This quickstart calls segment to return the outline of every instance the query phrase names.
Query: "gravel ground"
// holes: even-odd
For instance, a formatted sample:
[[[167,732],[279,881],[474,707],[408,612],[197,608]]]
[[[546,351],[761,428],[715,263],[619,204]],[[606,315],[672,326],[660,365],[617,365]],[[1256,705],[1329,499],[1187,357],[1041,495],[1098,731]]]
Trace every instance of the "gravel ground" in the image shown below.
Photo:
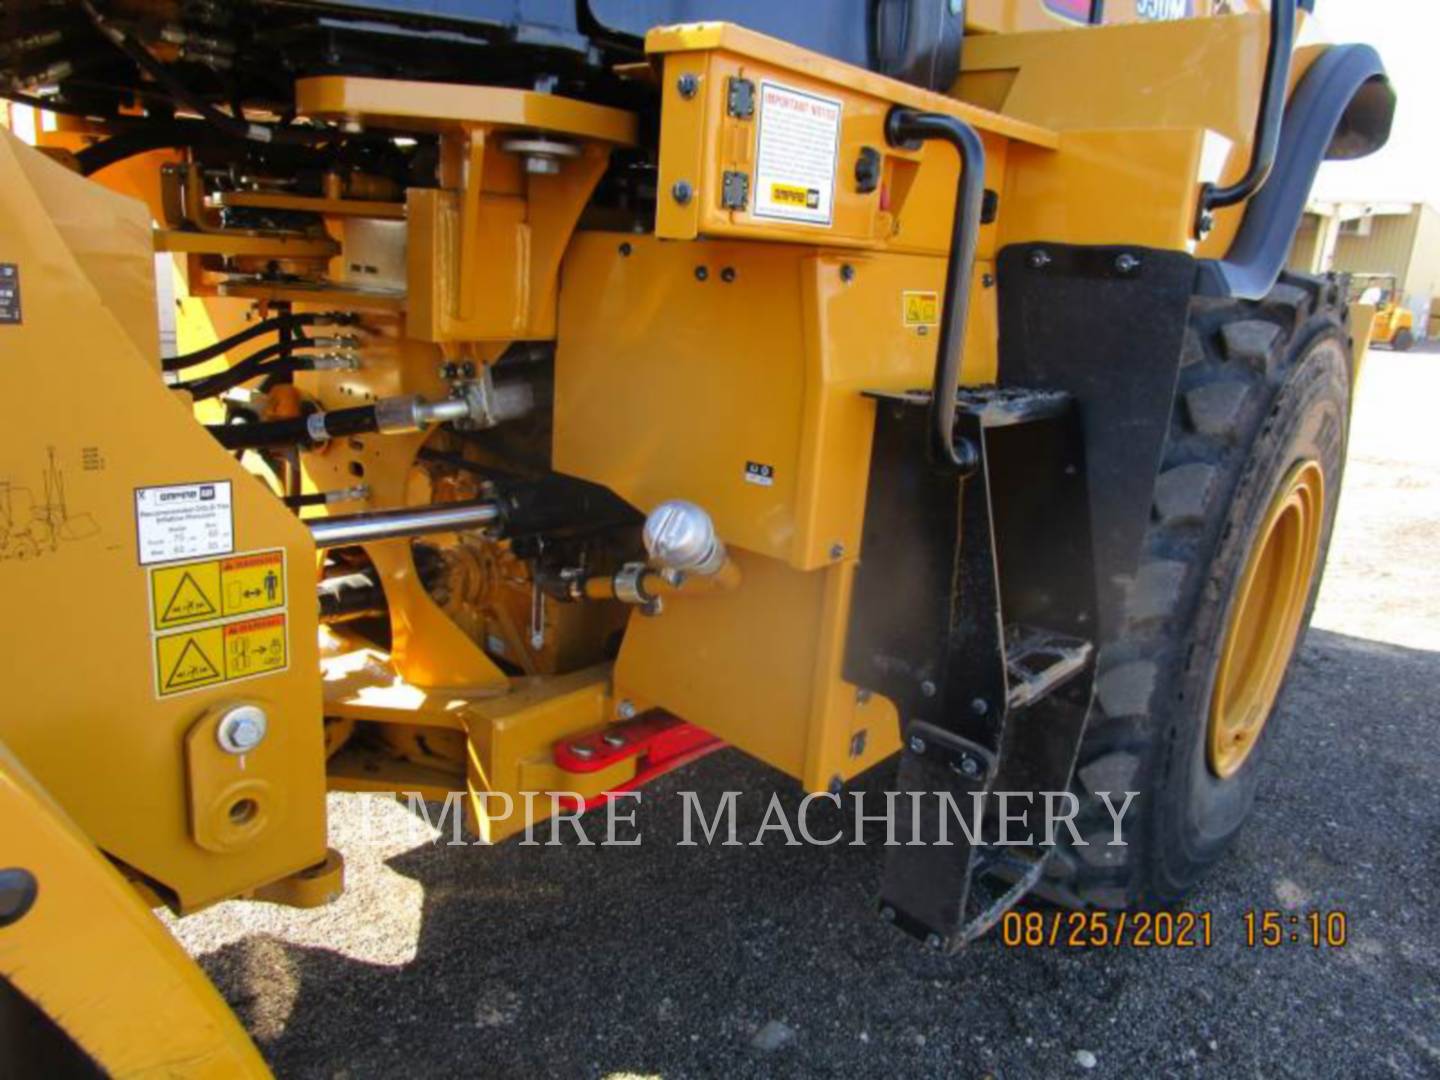
[[[365,1077],[398,1072],[492,1076],[929,1075],[962,1076],[1440,1076],[1440,938],[1428,896],[1440,875],[1440,749],[1435,685],[1440,673],[1440,450],[1432,434],[1440,384],[1440,356],[1373,352],[1364,376],[1340,524],[1320,607],[1278,719],[1267,783],[1237,848],[1194,897],[1192,909],[1213,912],[1213,948],[1081,951],[1007,948],[994,936],[953,959],[928,955],[870,914],[880,847],[742,847],[677,847],[683,816],[677,790],[742,790],[741,837],[753,836],[770,790],[780,790],[792,811],[801,795],[789,780],[728,750],[648,788],[637,818],[643,846],[448,848],[404,809],[369,796],[331,796],[332,832],[348,862],[349,892],[328,908],[301,913],[263,904],[228,903],[172,926],[234,1006],[281,1077]],[[1304,944],[1259,951],[1244,946],[1243,912],[1265,909],[1348,913],[1349,944],[1321,951]]]

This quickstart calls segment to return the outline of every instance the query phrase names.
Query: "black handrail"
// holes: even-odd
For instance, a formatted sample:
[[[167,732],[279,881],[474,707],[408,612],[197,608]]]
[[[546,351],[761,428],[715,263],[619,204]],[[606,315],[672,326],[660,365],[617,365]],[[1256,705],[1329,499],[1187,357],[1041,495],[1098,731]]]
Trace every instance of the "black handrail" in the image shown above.
[[[892,146],[911,148],[926,140],[944,140],[953,145],[959,155],[961,168],[947,269],[931,404],[931,451],[938,462],[969,474],[978,464],[978,450],[965,440],[955,439],[956,396],[962,361],[985,184],[985,147],[972,126],[953,116],[896,107],[886,118],[886,138]]]
[[[1295,39],[1297,0],[1271,0],[1270,34],[1262,95],[1258,111],[1251,161],[1245,174],[1234,184],[1222,187],[1207,182],[1201,189],[1196,227],[1197,234],[1203,238],[1212,225],[1211,211],[1244,202],[1258,192],[1269,178],[1275,164],[1280,138]]]

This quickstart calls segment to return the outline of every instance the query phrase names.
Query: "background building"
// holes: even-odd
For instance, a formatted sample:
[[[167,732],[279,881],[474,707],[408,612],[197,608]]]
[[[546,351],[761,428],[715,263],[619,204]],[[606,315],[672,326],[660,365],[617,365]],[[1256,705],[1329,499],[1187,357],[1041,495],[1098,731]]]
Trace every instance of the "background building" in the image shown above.
[[[1416,337],[1440,337],[1440,211],[1425,203],[1310,202],[1292,248],[1290,265],[1299,271],[1315,273],[1329,271],[1395,275],[1400,301],[1414,313]]]

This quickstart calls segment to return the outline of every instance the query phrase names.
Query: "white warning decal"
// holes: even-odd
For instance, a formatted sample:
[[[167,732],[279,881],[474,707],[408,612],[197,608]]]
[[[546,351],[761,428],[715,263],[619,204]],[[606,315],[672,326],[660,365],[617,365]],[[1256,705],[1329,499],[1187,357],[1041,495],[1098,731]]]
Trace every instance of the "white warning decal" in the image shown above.
[[[842,102],[769,82],[761,82],[760,94],[754,216],[825,226],[832,224],[842,111]]]
[[[142,565],[229,553],[234,550],[234,537],[231,484],[228,480],[214,482],[139,488],[135,490],[135,511],[138,541],[139,560]]]

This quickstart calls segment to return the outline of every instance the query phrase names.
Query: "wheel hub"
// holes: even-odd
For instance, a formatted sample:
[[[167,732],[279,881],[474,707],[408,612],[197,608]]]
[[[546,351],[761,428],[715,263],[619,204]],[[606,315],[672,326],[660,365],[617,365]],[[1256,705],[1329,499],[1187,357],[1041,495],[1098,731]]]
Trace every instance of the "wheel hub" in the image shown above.
[[[1276,492],[1259,529],[1226,619],[1219,664],[1211,697],[1208,734],[1208,762],[1213,773],[1224,780],[1239,771],[1257,745],[1277,695],[1298,636],[1318,558],[1325,502],[1323,472],[1318,462],[1309,459],[1295,466]]]

